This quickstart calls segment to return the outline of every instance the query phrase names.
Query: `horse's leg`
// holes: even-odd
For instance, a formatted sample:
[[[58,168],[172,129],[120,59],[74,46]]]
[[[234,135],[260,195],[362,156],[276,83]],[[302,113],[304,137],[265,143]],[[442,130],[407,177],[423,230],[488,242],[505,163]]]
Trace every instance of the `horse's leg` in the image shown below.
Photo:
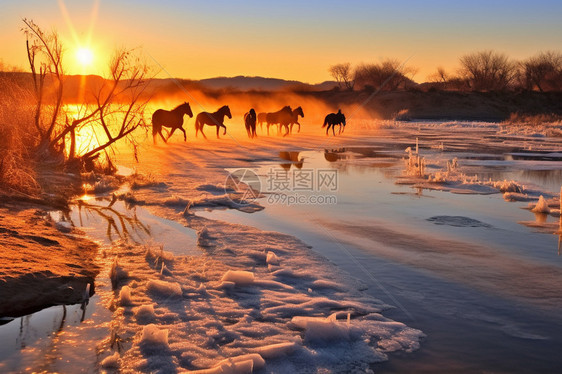
[[[289,124],[283,124],[285,125],[281,125],[281,127],[285,127],[286,131],[285,134],[283,134],[284,137],[288,135],[290,132],[289,128]]]
[[[335,136],[335,124],[333,124],[332,128],[333,132],[333,136]]]
[[[252,137],[257,137],[256,127],[255,124],[254,124],[251,129],[252,129]]]
[[[298,122],[295,123],[298,125],[298,133],[300,133],[301,127],[300,123]]]
[[[329,123],[326,130],[326,134],[328,137],[328,132],[331,125]]]
[[[270,135],[269,131],[269,127],[270,127],[269,123],[266,124],[267,130],[267,135],[269,136]]]
[[[186,132],[183,128],[184,127],[179,127],[179,129],[183,132],[184,136],[184,140],[185,142],[187,141]]]
[[[158,132],[164,142],[167,143],[167,139],[163,136],[162,131],[162,130],[161,128]]]
[[[226,126],[223,124],[220,125],[225,128],[224,129],[223,135],[227,135],[226,134],[227,129]]]
[[[174,127],[174,129],[173,127],[169,135],[168,136],[168,141],[173,134],[177,128]]]
[[[200,129],[199,129],[204,138],[207,139],[206,135],[204,134],[203,129],[204,125],[202,123],[200,126]]]

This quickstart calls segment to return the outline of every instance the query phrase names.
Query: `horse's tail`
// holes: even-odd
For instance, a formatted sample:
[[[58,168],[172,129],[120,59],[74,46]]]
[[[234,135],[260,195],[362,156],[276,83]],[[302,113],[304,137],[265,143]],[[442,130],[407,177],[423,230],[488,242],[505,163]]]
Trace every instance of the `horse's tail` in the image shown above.
[[[322,128],[326,127],[328,123],[328,118],[326,115],[324,122],[322,126]]]

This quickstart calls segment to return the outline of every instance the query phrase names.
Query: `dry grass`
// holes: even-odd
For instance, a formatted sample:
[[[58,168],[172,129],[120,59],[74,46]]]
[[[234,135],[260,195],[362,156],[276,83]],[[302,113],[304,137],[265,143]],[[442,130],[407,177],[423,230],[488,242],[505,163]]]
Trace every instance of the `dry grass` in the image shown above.
[[[0,111],[0,189],[10,193],[21,193],[35,196],[40,191],[40,187],[36,180],[31,153],[37,138],[33,123],[33,107],[23,103],[30,102],[30,93],[8,77],[0,75]]]
[[[548,125],[552,125],[554,126],[562,124],[562,115],[554,114],[538,114],[532,115],[528,114],[512,113],[508,119],[503,122],[503,124],[512,125],[519,125],[536,127],[541,126]]]

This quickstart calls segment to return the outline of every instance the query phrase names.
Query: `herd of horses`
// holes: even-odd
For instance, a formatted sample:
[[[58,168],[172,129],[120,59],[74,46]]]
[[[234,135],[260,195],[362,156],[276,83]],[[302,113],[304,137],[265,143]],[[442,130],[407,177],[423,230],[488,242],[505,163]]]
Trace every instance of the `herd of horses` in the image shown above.
[[[298,125],[298,133],[301,128],[299,121],[299,116],[304,119],[304,114],[303,110],[300,106],[293,110],[290,106],[286,106],[278,111],[267,113],[263,112],[257,114],[253,108],[244,114],[244,124],[249,138],[257,137],[256,130],[257,123],[263,132],[263,125],[266,124],[267,134],[269,135],[271,126],[276,126],[279,134],[284,131],[283,136],[289,135],[293,131],[293,126]],[[187,139],[186,131],[183,129],[184,115],[188,115],[192,119],[193,113],[189,104],[186,102],[169,111],[163,109],[159,109],[154,112],[152,118],[152,132],[154,144],[158,134],[165,143],[173,134],[178,129],[183,132],[185,142]],[[205,139],[207,138],[203,131],[204,125],[215,126],[217,138],[220,138],[219,133],[221,128],[224,128],[223,136],[226,134],[226,127],[224,124],[224,118],[227,117],[231,120],[232,116],[229,106],[225,105],[220,108],[215,112],[211,113],[207,112],[202,112],[197,115],[195,121],[196,138],[200,131]],[[344,114],[339,109],[337,113],[331,113],[326,116],[322,128],[326,127],[326,136],[331,127],[335,137],[335,126],[339,126],[339,134],[345,129],[346,121]],[[170,129],[168,136],[164,137],[162,130],[165,127]]]

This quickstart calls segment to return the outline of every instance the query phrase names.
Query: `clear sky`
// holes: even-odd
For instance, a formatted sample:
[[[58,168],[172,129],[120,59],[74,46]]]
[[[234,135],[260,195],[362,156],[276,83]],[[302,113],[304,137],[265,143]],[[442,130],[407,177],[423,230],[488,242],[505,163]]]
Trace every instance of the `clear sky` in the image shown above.
[[[276,2],[256,1],[104,0],[0,0],[0,59],[6,64],[26,68],[25,39],[21,31],[23,17],[32,19],[45,30],[56,29],[65,43],[68,73],[101,73],[100,68],[114,49],[120,47],[139,47],[151,57],[149,62],[162,65],[165,69],[158,76],[198,79],[211,77],[244,75],[273,77],[315,83],[331,79],[327,70],[330,65],[341,62],[361,63],[376,62],[389,57],[403,61],[411,56],[407,64],[420,69],[414,79],[421,82],[440,65],[451,71],[456,69],[459,56],[476,50],[491,49],[503,52],[516,59],[522,59],[543,50],[562,50],[562,1],[513,1],[477,0],[462,2],[434,0],[420,1],[325,1],[317,0],[305,1],[287,0]],[[79,68],[74,55],[79,43],[92,49],[94,60],[92,66]]]

